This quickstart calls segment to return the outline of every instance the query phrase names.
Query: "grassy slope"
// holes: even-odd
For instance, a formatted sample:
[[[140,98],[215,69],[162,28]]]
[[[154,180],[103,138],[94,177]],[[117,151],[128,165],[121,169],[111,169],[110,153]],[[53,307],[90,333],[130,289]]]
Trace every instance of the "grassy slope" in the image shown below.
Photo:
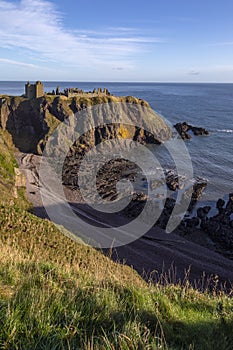
[[[0,191],[1,201],[5,202],[8,198],[9,194],[11,191],[14,184],[14,167],[16,166],[16,162],[14,159],[13,155],[9,151],[11,140],[9,136],[6,133],[0,132],[0,186]]]
[[[1,230],[0,249],[0,349],[112,349],[222,349],[233,349],[233,302],[230,297],[223,294],[217,295],[200,294],[189,286],[182,287],[170,285],[165,287],[148,285],[130,268],[113,262],[92,248],[76,243],[60,233],[49,221],[39,219],[25,210],[22,196],[16,201],[11,196],[11,191],[14,180],[13,169],[15,163],[9,143],[3,143],[7,135],[1,135],[0,154],[0,189],[3,200],[0,206],[0,226]]]

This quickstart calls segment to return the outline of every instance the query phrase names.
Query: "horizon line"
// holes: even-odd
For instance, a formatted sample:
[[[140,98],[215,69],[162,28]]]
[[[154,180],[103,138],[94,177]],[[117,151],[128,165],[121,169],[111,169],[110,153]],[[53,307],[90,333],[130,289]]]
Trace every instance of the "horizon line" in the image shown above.
[[[184,81],[101,81],[97,80],[89,81],[79,80],[81,81],[75,80],[43,80],[39,79],[39,81],[46,83],[54,83],[58,82],[63,83],[102,83],[136,83],[141,84],[139,83],[150,84],[233,84],[233,80],[232,82],[220,82],[204,81],[200,82]],[[9,82],[19,82],[19,83],[31,81],[34,82],[38,81],[38,78],[37,80],[31,79],[27,79],[23,80],[0,80],[0,83]]]

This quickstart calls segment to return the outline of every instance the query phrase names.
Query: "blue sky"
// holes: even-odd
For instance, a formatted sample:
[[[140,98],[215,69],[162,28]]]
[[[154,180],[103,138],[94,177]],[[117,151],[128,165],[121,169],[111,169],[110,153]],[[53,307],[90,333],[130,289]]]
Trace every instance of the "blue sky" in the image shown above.
[[[143,1],[133,0],[119,0],[114,2],[103,0],[14,0],[0,1],[0,80],[33,80],[80,81],[137,81],[172,82],[233,82],[233,0],[189,0],[147,0]]]

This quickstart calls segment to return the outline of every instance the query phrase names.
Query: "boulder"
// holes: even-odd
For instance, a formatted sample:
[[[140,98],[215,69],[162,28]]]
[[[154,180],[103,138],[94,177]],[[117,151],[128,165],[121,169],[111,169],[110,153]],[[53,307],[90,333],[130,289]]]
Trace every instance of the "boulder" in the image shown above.
[[[178,189],[179,189],[179,180],[178,175],[173,172],[174,171],[171,171],[171,170],[166,173],[166,182],[167,186],[170,190],[175,191]]]
[[[178,123],[174,125],[175,128],[183,140],[187,140],[191,139],[191,135],[186,132],[189,130],[188,125],[185,121],[184,123]]]

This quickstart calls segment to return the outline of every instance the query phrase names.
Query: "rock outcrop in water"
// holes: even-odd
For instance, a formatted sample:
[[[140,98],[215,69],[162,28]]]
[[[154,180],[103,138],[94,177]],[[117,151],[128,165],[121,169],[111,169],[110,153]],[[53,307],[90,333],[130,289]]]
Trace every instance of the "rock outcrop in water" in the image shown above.
[[[209,132],[204,128],[200,127],[196,127],[186,123],[187,122],[182,122],[184,123],[178,123],[174,125],[175,128],[183,140],[188,140],[192,138],[190,134],[187,132],[192,131],[195,136],[205,136],[209,135]]]
[[[108,124],[91,131],[82,137],[77,144],[77,151],[83,151],[83,148],[88,148],[99,143],[103,140],[117,138],[131,138],[142,143],[158,143],[171,137],[171,130],[157,114],[151,110],[147,102],[133,97],[126,97],[104,96],[87,98],[82,96],[78,97],[68,98],[64,96],[52,96],[46,95],[40,98],[28,100],[22,97],[14,97],[4,96],[0,97],[0,127],[8,131],[12,135],[13,141],[17,148],[24,152],[40,153],[44,147],[47,137],[53,132],[60,122],[64,122],[70,116],[87,108],[96,105],[114,103],[127,103],[137,105],[148,110],[151,115],[150,120],[150,125],[146,125],[145,129],[130,125],[122,125],[117,122],[117,117]],[[152,130],[152,133],[145,130]]]

